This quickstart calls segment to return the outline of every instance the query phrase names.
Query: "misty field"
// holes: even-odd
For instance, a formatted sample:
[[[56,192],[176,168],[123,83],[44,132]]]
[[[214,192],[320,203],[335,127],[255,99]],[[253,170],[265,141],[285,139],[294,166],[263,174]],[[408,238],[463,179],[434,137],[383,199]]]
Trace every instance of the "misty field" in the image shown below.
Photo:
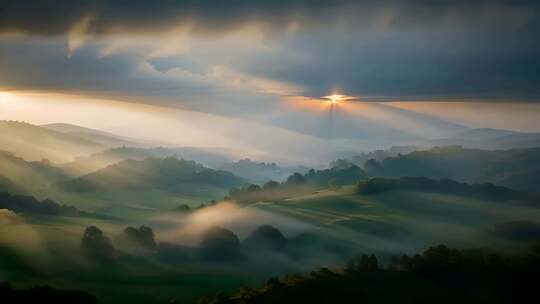
[[[447,194],[406,191],[395,191],[374,195],[363,195],[355,193],[355,186],[334,190],[325,190],[317,193],[276,202],[256,203],[257,208],[291,216],[314,225],[323,234],[336,239],[354,243],[367,252],[377,252],[385,254],[396,252],[414,252],[435,244],[442,243],[465,247],[486,246],[504,246],[509,244],[494,235],[495,224],[515,220],[528,220],[533,221],[540,218],[539,208],[514,205],[510,202],[497,202]]]

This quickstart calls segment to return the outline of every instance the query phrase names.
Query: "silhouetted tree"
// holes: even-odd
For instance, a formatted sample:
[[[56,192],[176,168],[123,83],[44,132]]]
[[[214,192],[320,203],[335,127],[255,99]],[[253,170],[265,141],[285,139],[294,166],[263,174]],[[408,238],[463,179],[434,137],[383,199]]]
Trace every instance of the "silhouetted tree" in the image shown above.
[[[215,260],[233,260],[241,257],[240,252],[241,245],[239,239],[232,231],[219,227],[214,227],[209,229],[204,233],[200,248],[201,249],[201,253],[204,257]]]
[[[155,241],[155,237],[152,229],[146,226],[140,226],[138,229],[133,227],[127,227],[123,232],[119,239],[123,244],[128,246],[137,247],[148,250],[155,250],[157,246]]]
[[[375,255],[370,255],[362,254],[361,256],[357,256],[349,259],[346,264],[345,270],[349,272],[356,272],[361,271],[368,272],[375,271],[379,270],[378,260]]]
[[[111,261],[116,259],[116,252],[109,238],[106,237],[100,229],[94,226],[89,226],[85,231],[81,241],[81,250],[84,255],[89,258],[99,261]]]
[[[262,249],[282,250],[286,247],[287,240],[280,230],[270,225],[264,225],[259,227],[254,231],[245,239],[243,243],[246,247]]]

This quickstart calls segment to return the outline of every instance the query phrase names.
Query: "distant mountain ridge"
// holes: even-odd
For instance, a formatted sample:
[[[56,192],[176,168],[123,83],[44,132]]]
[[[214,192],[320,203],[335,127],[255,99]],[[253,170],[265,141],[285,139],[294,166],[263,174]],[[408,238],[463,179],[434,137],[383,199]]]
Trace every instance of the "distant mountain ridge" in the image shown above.
[[[459,145],[467,148],[486,149],[490,150],[520,148],[527,148],[540,147],[540,133],[526,133],[507,130],[484,128],[478,128],[476,129],[466,130],[448,138],[438,139],[427,141],[425,144],[432,146],[438,146]]]
[[[53,123],[49,124],[41,125],[41,127],[51,130],[67,134],[70,134],[86,140],[100,144],[104,146],[110,147],[129,146],[143,146],[135,140],[130,139],[108,132],[95,129],[88,128],[76,125],[63,123]]]
[[[64,162],[80,155],[85,155],[106,149],[105,145],[71,134],[64,133],[38,126],[22,122],[12,121],[0,121],[0,149],[11,152],[27,160],[40,160],[44,158],[54,162]]]
[[[280,182],[285,181],[287,177],[297,172],[302,174],[306,173],[309,169],[304,167],[282,167],[275,163],[256,162],[247,158],[236,161],[227,163],[219,167],[219,169],[231,172],[236,175],[256,183],[264,183],[270,181],[276,181]]]

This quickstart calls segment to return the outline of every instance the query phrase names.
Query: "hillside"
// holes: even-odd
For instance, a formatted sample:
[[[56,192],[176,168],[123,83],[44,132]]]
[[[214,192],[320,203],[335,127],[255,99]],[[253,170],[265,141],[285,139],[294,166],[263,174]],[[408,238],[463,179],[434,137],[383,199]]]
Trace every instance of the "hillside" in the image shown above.
[[[447,147],[437,147],[430,150],[413,152],[409,154],[387,158],[382,161],[370,160],[365,162],[364,168],[370,176],[394,177],[419,176],[431,178],[446,178],[469,183],[492,183],[523,191],[536,193],[540,191],[532,182],[540,175],[540,148],[501,150],[494,151],[463,148],[459,146],[449,146]]]
[[[364,251],[378,253],[385,255],[397,252],[420,250],[426,246],[443,241],[454,246],[497,246],[504,242],[495,232],[495,227],[502,223],[517,221],[536,221],[540,216],[540,209],[537,205],[518,203],[515,199],[520,199],[519,194],[507,189],[508,196],[503,199],[480,195],[474,186],[459,184],[464,191],[453,193],[441,191],[431,188],[423,189],[419,187],[403,188],[384,191],[373,191],[367,194],[358,191],[356,186],[344,187],[337,189],[328,189],[277,201],[255,203],[253,207],[291,217],[311,225],[329,240],[341,240],[343,248],[338,251],[343,251],[353,243]]]
[[[224,192],[231,187],[243,184],[242,179],[228,172],[210,169],[191,161],[169,157],[164,159],[152,158],[141,160],[125,160],[92,173],[67,181],[56,184],[57,188],[67,192],[77,193],[98,192],[106,192],[122,190],[150,190],[155,189],[191,195],[204,195],[205,191],[213,192],[220,189]]]
[[[7,186],[11,182],[11,189],[16,184],[18,189],[15,192],[32,192],[46,189],[51,185],[56,182],[69,179],[71,176],[61,169],[54,166],[49,161],[27,161],[22,158],[16,156],[9,152],[0,151],[0,175],[10,182],[6,181],[3,184]]]
[[[159,147],[153,148],[129,147],[122,146],[122,147],[113,148],[102,151],[86,156],[77,157],[73,161],[66,163],[60,165],[63,169],[77,175],[84,175],[118,162],[129,159],[138,160],[142,160],[146,158],[160,158],[175,157],[179,158],[190,159],[210,167],[216,167],[226,162],[229,162],[231,158],[223,151],[209,149],[188,147],[172,148]]]
[[[97,143],[108,147],[131,146],[141,146],[134,140],[128,139],[118,135],[111,133],[99,130],[88,128],[83,127],[75,125],[62,123],[55,123],[51,124],[41,125],[41,127],[51,130],[66,134],[69,134],[85,140]]]
[[[359,166],[352,165],[344,168],[333,167],[329,169],[321,170],[310,169],[306,174],[301,174],[297,172],[289,176],[285,182],[280,183],[273,181],[268,182],[261,186],[254,184],[248,185],[240,189],[234,188],[230,189],[229,193],[229,197],[233,200],[239,203],[246,204],[262,201],[273,201],[282,200],[287,198],[309,193],[330,187],[337,187],[354,184],[368,177],[366,174]]]
[[[96,152],[107,148],[102,144],[71,134],[64,133],[38,126],[22,122],[10,121],[0,121],[0,150],[8,151],[28,160],[40,160],[45,158],[53,162],[65,162],[70,160],[79,155],[84,155]]]

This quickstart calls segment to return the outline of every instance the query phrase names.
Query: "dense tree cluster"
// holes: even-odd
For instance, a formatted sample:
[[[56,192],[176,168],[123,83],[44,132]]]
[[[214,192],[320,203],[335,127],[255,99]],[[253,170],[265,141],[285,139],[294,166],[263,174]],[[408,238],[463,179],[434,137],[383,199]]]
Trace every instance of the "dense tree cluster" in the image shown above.
[[[0,192],[0,209],[7,209],[19,213],[34,213],[52,215],[73,216],[90,215],[75,208],[72,206],[61,205],[51,200],[38,201],[34,196],[14,195],[4,192]]]
[[[375,271],[379,270],[379,263],[377,258],[374,254],[370,255],[362,254],[362,255],[351,258],[346,263],[345,270],[349,272],[366,271]]]
[[[524,252],[499,253],[482,250],[462,250],[452,249],[441,245],[429,249],[423,253],[411,257],[406,255],[392,259],[392,263],[386,268],[379,268],[377,257],[364,255],[349,262],[343,271],[339,270],[332,271],[325,268],[311,273],[307,276],[289,275],[282,279],[271,278],[263,288],[243,288],[232,296],[221,295],[206,302],[216,304],[317,303],[339,304],[344,303],[487,303],[526,303],[537,297],[537,279],[540,274],[540,246],[537,245]]]

